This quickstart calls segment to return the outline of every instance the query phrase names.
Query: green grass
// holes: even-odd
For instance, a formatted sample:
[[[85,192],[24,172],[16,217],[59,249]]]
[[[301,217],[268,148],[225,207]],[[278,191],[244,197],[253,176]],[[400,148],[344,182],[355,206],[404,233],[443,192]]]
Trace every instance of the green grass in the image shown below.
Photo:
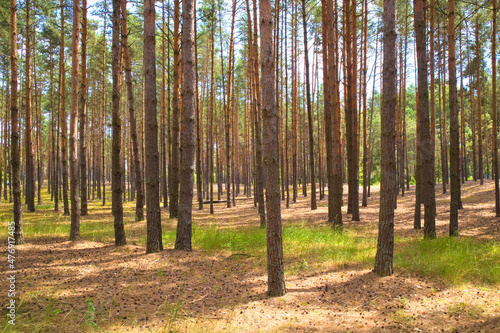
[[[469,283],[477,283],[489,285],[496,285],[500,284],[500,243],[492,241],[483,241],[462,237],[448,237],[431,240],[425,239],[412,239],[400,240],[396,242],[396,246],[395,263],[401,267],[408,271],[422,274],[428,276],[438,278],[448,283],[455,285],[459,285]]]
[[[372,263],[375,253],[375,238],[361,236],[356,230],[335,230],[328,226],[283,226],[283,244],[285,260],[292,262],[289,272],[293,273],[300,270],[308,270],[314,267],[328,267],[334,265],[359,264],[367,265]],[[225,229],[214,226],[200,227],[194,226],[193,231],[193,247],[212,254],[216,252],[226,251],[236,253],[243,253],[253,257],[264,259],[266,255],[266,230],[258,228]],[[165,247],[172,247],[175,241],[175,230],[163,232],[163,240]],[[144,244],[146,239],[142,237],[139,243]]]
[[[452,285],[460,285],[471,283],[482,285],[500,285],[500,243],[465,237],[429,239],[395,237],[395,268],[441,280]],[[285,265],[288,274],[294,274],[301,271],[316,271],[348,265],[360,265],[365,268],[370,268],[373,264],[376,248],[376,235],[370,230],[345,227],[343,230],[333,230],[330,225],[314,226],[299,222],[293,223],[285,222],[283,228],[283,245]],[[244,254],[255,258],[255,265],[265,268],[266,256],[266,230],[253,226],[232,229],[215,226],[201,226],[194,224],[193,229],[193,248],[211,254],[219,252]],[[35,213],[23,212],[23,226],[26,239],[55,237],[68,238],[70,229],[70,216],[62,216],[62,205],[59,213],[54,212],[51,204],[39,205]],[[89,203],[90,216],[81,218],[81,239],[112,244],[114,239],[114,229],[109,205],[104,209],[99,201]],[[145,247],[146,234],[145,222],[136,223],[133,214],[133,203],[127,203],[124,221],[128,241]],[[173,248],[176,235],[176,220],[166,219],[164,223],[163,242],[165,248]],[[0,237],[4,239],[7,235],[7,222],[12,219],[12,204],[1,203],[0,208]],[[50,197],[44,196],[43,203],[50,202]]]

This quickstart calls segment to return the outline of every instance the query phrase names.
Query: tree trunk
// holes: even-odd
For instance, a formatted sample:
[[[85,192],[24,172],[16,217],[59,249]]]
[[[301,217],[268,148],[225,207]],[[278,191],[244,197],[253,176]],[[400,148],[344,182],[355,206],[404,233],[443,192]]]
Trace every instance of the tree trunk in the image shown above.
[[[106,134],[106,68],[105,64],[106,48],[106,32],[107,24],[106,26],[107,18],[107,2],[108,1],[104,0],[104,22],[103,29],[102,62],[102,101],[101,99],[102,107],[102,112],[101,123],[102,127],[101,140],[101,152],[102,174],[102,205],[105,206],[106,204],[106,166],[105,152]]]
[[[278,112],[275,97],[275,88],[274,81],[275,77],[274,60],[272,38],[272,30],[273,24],[271,6],[270,0],[260,0],[260,9],[261,47],[262,95],[263,127],[263,135],[265,143],[264,148],[265,179],[266,185],[266,203],[268,216],[267,241],[268,293],[271,296],[283,296],[286,292],[284,275],[283,256],[283,251],[281,229],[280,191],[279,174],[279,163]]]
[[[293,202],[297,202],[298,190],[298,155],[298,113],[297,70],[297,60],[298,56],[297,45],[297,30],[296,7],[295,3],[292,10],[292,47],[291,71],[292,81],[292,175],[293,197]]]
[[[78,240],[80,236],[79,232],[80,227],[79,182],[78,153],[78,134],[77,130],[78,124],[78,83],[79,61],[80,14],[80,0],[75,0],[73,3],[72,49],[71,87],[71,99],[70,122],[70,173],[71,217],[70,241]]]
[[[427,63],[426,40],[426,28],[424,14],[424,4],[425,0],[414,0],[415,16],[414,23],[415,27],[417,59],[418,71],[417,75],[418,79],[418,97],[419,119],[418,134],[420,137],[420,144],[417,149],[420,156],[417,163],[421,165],[420,169],[421,193],[425,208],[424,231],[425,238],[436,238],[436,228],[435,223],[436,207],[433,169],[434,159],[432,153],[429,118],[429,104],[427,80]]]
[[[395,147],[396,139],[395,122],[397,98],[397,70],[396,41],[397,37],[395,29],[396,0],[384,0],[383,27],[384,38],[383,41],[383,77],[381,119],[381,173],[379,219],[377,250],[374,270],[377,275],[382,276],[388,276],[393,274],[394,230],[394,211],[396,200],[396,193],[394,190],[396,186],[396,168]]]
[[[180,80],[180,48],[179,41],[180,33],[179,29],[180,13],[180,0],[174,0],[174,34],[173,38],[174,46],[174,68],[173,91],[173,99],[172,103],[173,107],[172,120],[172,140],[171,144],[170,175],[169,183],[170,187],[169,193],[170,197],[170,204],[169,206],[170,218],[178,217],[179,191],[179,167],[180,153],[179,149],[180,129],[179,125],[180,117],[180,98],[179,94]]]
[[[165,0],[162,0],[162,20],[161,37],[162,45],[161,60],[162,76],[160,110],[161,108],[161,120],[160,137],[161,157],[160,167],[161,173],[161,194],[163,198],[163,206],[168,208],[167,172],[167,158],[166,125],[166,73],[170,69],[165,67],[165,55],[166,51],[169,56],[169,49],[166,49],[165,43],[167,31],[165,23]]]
[[[479,31],[479,22],[476,22],[475,29],[476,47],[477,69],[477,113],[478,149],[478,176],[480,180],[480,184],[483,185],[483,163],[482,130],[482,123],[481,100],[481,85],[480,62],[481,57],[480,54]]]
[[[112,78],[113,82],[112,99],[112,182],[111,186],[112,190],[112,210],[114,219],[115,241],[115,245],[120,246],[126,244],[125,234],[123,220],[123,203],[122,192],[123,194],[122,181],[123,173],[121,159],[121,153],[122,131],[120,107],[121,86],[120,73],[120,60],[121,56],[120,47],[120,35],[121,31],[120,26],[120,10],[121,0],[113,0],[113,10],[112,23],[113,27],[112,40]]]
[[[60,0],[61,14],[61,33],[60,56],[59,71],[60,69],[59,86],[59,102],[60,106],[59,115],[60,127],[61,149],[62,187],[64,207],[64,216],[70,216],[68,194],[68,173],[67,150],[67,124],[66,101],[66,78],[65,67],[64,40],[65,36],[64,21],[64,0]]]
[[[163,250],[159,190],[159,171],[158,140],[157,108],[156,89],[156,69],[155,64],[156,60],[155,49],[155,5],[153,0],[146,0],[144,8],[144,80],[145,134],[145,161],[146,163],[145,174],[147,209],[147,238],[146,253],[158,252]]]
[[[32,134],[33,127],[32,114],[32,91],[31,68],[31,41],[30,32],[31,28],[30,23],[30,7],[31,5],[29,0],[26,0],[26,27],[27,25],[26,34],[26,83],[25,92],[26,96],[25,125],[25,141],[26,163],[25,167],[26,175],[26,202],[28,211],[33,212],[35,211],[35,171],[34,152]]]
[[[323,30],[323,40],[328,41],[323,46],[323,53],[324,101],[325,135],[327,162],[328,188],[328,221],[333,223],[334,228],[343,226],[342,215],[342,196],[343,192],[342,173],[342,165],[340,137],[340,110],[338,106],[338,102],[337,57],[338,53],[336,48],[337,38],[334,27],[338,27],[336,17],[334,22],[334,9],[337,10],[337,3],[335,0],[335,9],[332,0],[324,0],[322,4]]]
[[[491,43],[492,51],[492,109],[493,117],[492,134],[493,166],[493,171],[495,186],[495,208],[496,216],[499,217],[500,215],[500,195],[499,178],[498,155],[498,142],[497,138],[498,132],[498,121],[497,100],[496,77],[496,28],[496,15],[497,11],[496,4],[496,0],[493,0],[493,11],[492,34],[492,39]]]
[[[314,141],[313,118],[311,100],[310,85],[309,62],[308,52],[307,35],[307,29],[306,6],[306,1],[302,0],[302,14],[303,22],[304,44],[305,67],[306,83],[307,110],[309,137],[310,172],[311,176],[311,210],[317,209],[316,196],[316,182],[314,162]]]
[[[87,0],[82,0],[82,29],[81,72],[80,111],[79,113],[80,125],[79,149],[80,151],[79,158],[81,187],[80,185],[81,211],[81,215],[84,216],[88,215],[87,200],[88,191],[87,182],[87,145],[86,147],[87,139],[88,107],[88,88],[86,68],[87,64],[86,56],[87,50]]]
[[[450,208],[450,219],[449,232],[450,236],[458,236],[458,211],[460,204],[460,156],[459,127],[458,104],[457,88],[456,67],[455,34],[455,0],[448,0],[448,19],[449,73],[449,99],[450,121],[450,191],[451,195]]]
[[[194,44],[196,41],[196,33],[194,27],[195,16],[194,5],[195,0],[184,0],[182,13],[183,25],[182,43],[183,47],[182,59],[183,79],[183,107],[182,128],[181,149],[182,153],[181,157],[179,211],[175,249],[180,250],[191,251],[192,221],[192,206],[194,179],[194,164],[196,128],[195,117],[196,98],[195,94],[196,74]]]
[[[228,69],[227,73],[228,77],[227,86],[227,98],[225,119],[226,151],[226,167],[225,178],[226,182],[227,202],[227,208],[231,208],[231,143],[230,136],[231,130],[232,108],[232,74],[233,68],[232,68],[234,53],[234,28],[236,12],[236,0],[233,0],[232,18],[231,25],[230,45],[229,54]]]
[[[17,45],[17,5],[16,0],[10,0],[10,28],[11,36],[10,40],[11,74],[11,101],[10,105],[11,115],[11,154],[12,176],[13,207],[14,223],[14,241],[16,245],[23,244],[24,240],[22,217],[21,187],[20,180],[20,155],[19,111],[17,102],[18,94],[18,68]]]
[[[128,41],[127,16],[126,9],[126,0],[121,0],[122,27],[121,25],[123,51],[125,70],[125,76],[127,88],[128,107],[130,122],[130,135],[132,140],[134,172],[135,187],[137,191],[135,221],[142,221],[144,218],[144,214],[143,209],[144,205],[143,176],[139,152],[139,147],[137,133],[136,113],[135,109],[134,94],[132,82],[132,77],[131,62]]]

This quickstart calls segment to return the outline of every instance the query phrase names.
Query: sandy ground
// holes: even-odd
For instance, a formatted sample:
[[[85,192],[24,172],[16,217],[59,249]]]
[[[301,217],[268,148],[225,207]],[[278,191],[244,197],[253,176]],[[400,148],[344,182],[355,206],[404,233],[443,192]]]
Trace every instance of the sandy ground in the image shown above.
[[[286,277],[287,295],[270,299],[266,294],[267,287],[265,267],[260,258],[229,252],[209,254],[199,250],[189,253],[168,249],[160,253],[146,255],[144,247],[136,245],[133,235],[129,235],[130,244],[119,248],[109,244],[86,241],[70,242],[63,238],[27,237],[27,243],[17,247],[18,287],[23,303],[17,317],[17,330],[21,332],[80,332],[87,331],[150,332],[428,332],[500,332],[500,288],[496,286],[450,286],[437,280],[408,273],[396,266],[394,276],[381,278],[372,273],[370,268],[357,265],[346,265],[325,270],[305,271]],[[466,183],[462,191],[464,208],[460,213],[460,234],[469,237],[500,240],[499,219],[494,217],[494,188],[492,180],[481,186],[471,181]],[[252,200],[238,200],[237,207],[228,210],[223,202],[215,205],[216,215],[208,215],[208,208],[194,214],[195,224],[216,224],[223,227],[258,226],[258,216]],[[298,202],[283,210],[283,223],[302,222],[325,225],[327,216],[326,200],[320,201],[316,211],[308,210],[309,198],[300,197]],[[414,190],[399,198],[395,221],[397,235],[421,237],[421,231],[413,231]],[[362,225],[376,233],[378,214],[378,188],[374,186],[368,207],[360,207],[361,222],[352,222],[349,215],[344,214],[346,229]],[[441,187],[437,186],[438,237],[446,236],[448,230],[449,194],[441,194]],[[6,280],[2,279],[0,285],[2,305],[6,303]],[[173,220],[166,220],[163,227],[168,229],[174,226]],[[1,265],[0,274],[6,276],[8,267]],[[5,316],[5,307],[1,307],[0,315]],[[293,264],[285,257],[285,266]]]

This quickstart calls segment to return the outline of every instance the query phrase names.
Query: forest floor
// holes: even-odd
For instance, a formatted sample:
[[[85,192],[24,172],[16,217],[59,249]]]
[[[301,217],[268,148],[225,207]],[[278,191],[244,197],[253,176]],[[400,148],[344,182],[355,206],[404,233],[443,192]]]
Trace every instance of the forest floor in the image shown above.
[[[422,241],[422,230],[413,230],[414,187],[403,197],[399,196],[395,219],[396,239],[395,275],[382,278],[371,272],[376,244],[379,198],[378,187],[373,187],[368,207],[360,207],[361,222],[352,222],[344,207],[344,231],[335,247],[319,234],[328,232],[326,199],[320,201],[316,212],[309,209],[310,198],[300,196],[297,202],[282,210],[284,230],[284,257],[287,291],[286,296],[271,298],[266,295],[267,282],[264,232],[258,229],[259,218],[252,199],[238,199],[236,207],[227,209],[224,203],[215,204],[215,215],[208,214],[208,204],[203,211],[194,211],[194,251],[189,253],[172,250],[175,239],[176,220],[168,218],[168,211],[162,208],[165,251],[145,255],[146,222],[134,222],[134,203],[127,203],[125,219],[128,244],[121,247],[113,246],[113,225],[109,203],[104,209],[98,201],[90,202],[88,216],[82,217],[82,241],[68,242],[69,218],[53,211],[53,205],[39,205],[35,213],[23,212],[26,244],[16,247],[17,289],[21,304],[18,308],[15,328],[0,321],[0,331],[43,332],[363,332],[500,332],[500,220],[494,215],[494,184],[487,180],[482,187],[479,182],[467,181],[462,191],[464,209],[460,211],[460,238],[448,238],[449,194],[442,194],[441,186],[436,186],[438,240]],[[5,319],[7,260],[5,242],[1,243],[4,262],[0,266],[1,316]],[[2,203],[0,207],[0,237],[6,239],[7,221],[12,219],[10,204]],[[451,256],[455,242],[460,242],[470,257]],[[485,245],[491,253],[475,253],[473,248]],[[489,270],[483,277],[476,274],[487,266]],[[302,229],[312,232],[296,237]],[[50,202],[48,197],[42,197],[45,204]],[[427,257],[431,263],[421,264]],[[440,264],[432,266],[433,259]]]

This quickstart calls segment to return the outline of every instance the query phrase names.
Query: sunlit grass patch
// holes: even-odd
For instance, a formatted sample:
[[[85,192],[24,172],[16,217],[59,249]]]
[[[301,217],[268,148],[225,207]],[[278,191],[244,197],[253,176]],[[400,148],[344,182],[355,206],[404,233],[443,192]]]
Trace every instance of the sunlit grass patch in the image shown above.
[[[427,276],[439,278],[446,282],[457,285],[468,283],[500,284],[500,243],[493,241],[481,241],[470,238],[458,237],[448,237],[431,240],[425,239],[410,239],[397,242],[395,258],[395,263],[407,270],[413,272],[417,272]]]
[[[289,273],[321,267],[351,264],[359,264],[366,265],[372,263],[375,252],[375,238],[364,236],[354,230],[336,230],[328,226],[307,226],[303,225],[297,226],[283,226],[283,248],[285,262],[292,262],[289,269]],[[245,254],[263,259],[266,255],[266,230],[258,228],[247,228],[227,229],[214,226],[207,227],[193,227],[193,247],[210,253],[222,251]],[[173,246],[175,239],[175,230],[163,232],[164,246]],[[140,243],[145,242],[145,238],[141,238]]]

